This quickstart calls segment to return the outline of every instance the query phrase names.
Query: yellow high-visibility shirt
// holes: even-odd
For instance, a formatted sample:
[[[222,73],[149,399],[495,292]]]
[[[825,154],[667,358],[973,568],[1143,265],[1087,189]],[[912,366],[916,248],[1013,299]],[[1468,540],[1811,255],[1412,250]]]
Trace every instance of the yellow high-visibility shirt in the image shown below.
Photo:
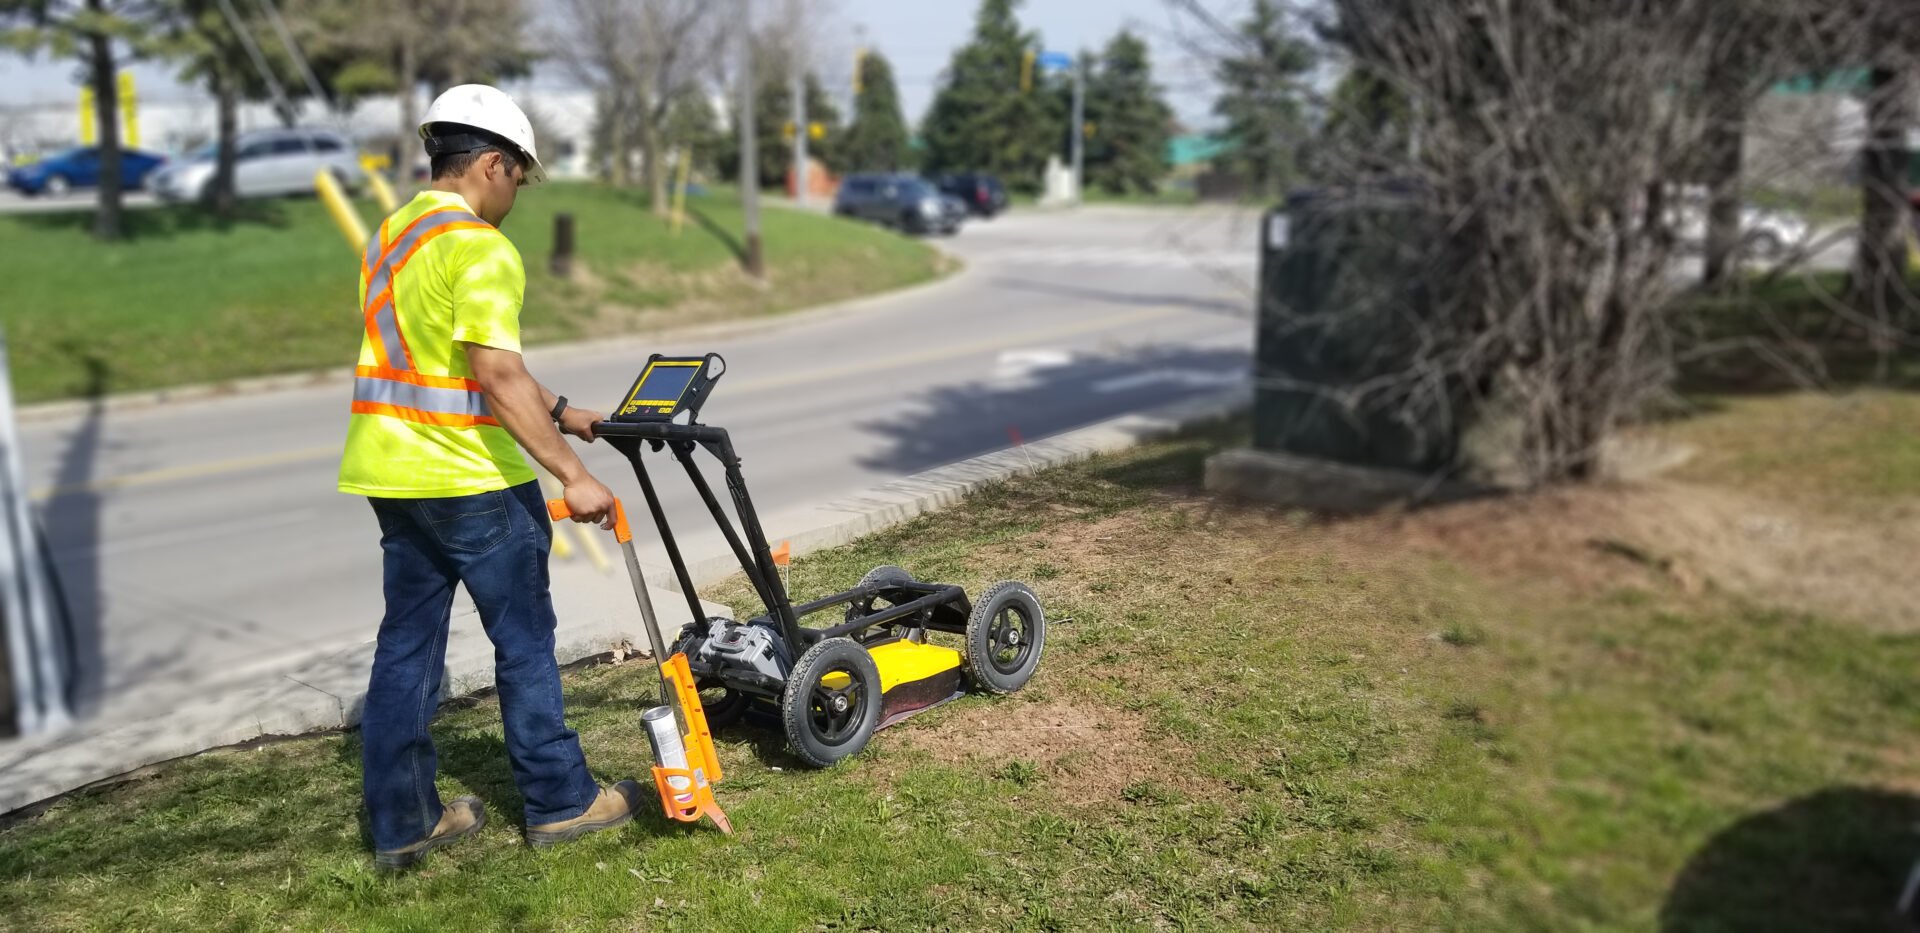
[[[338,487],[344,493],[390,498],[453,497],[496,491],[536,478],[514,440],[492,415],[470,367],[462,342],[519,352],[519,319],[526,277],[519,252],[502,233],[476,216],[458,194],[429,190],[421,193],[385,221],[370,243],[360,272],[364,333]]]

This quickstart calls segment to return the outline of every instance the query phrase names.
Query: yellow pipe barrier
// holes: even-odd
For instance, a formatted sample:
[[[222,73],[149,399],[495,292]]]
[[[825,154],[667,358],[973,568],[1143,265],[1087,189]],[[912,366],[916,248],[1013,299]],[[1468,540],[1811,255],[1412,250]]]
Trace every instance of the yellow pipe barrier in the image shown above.
[[[356,255],[366,247],[369,235],[359,216],[345,196],[338,182],[329,170],[323,169],[316,173],[315,184],[317,193]]]
[[[671,234],[677,237],[684,223],[686,190],[688,185],[691,159],[689,151],[684,148],[680,151],[671,221]]]
[[[391,215],[397,210],[398,204],[394,191],[379,171],[367,172],[368,186],[380,207],[383,216]]]

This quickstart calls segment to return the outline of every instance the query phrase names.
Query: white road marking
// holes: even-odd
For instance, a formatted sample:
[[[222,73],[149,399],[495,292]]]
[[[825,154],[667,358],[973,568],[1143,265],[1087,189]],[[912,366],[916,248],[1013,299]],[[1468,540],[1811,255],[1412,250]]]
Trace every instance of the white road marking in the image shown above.
[[[1248,374],[1240,372],[1208,372],[1187,370],[1161,369],[1147,371],[1108,379],[1093,383],[1091,387],[1096,393],[1112,393],[1159,385],[1175,385],[1185,388],[1201,389],[1230,387],[1248,382]]]
[[[1022,349],[1004,351],[1000,353],[993,371],[993,379],[997,381],[1017,380],[1043,370],[1064,367],[1073,364],[1073,354],[1067,351],[1048,349]]]

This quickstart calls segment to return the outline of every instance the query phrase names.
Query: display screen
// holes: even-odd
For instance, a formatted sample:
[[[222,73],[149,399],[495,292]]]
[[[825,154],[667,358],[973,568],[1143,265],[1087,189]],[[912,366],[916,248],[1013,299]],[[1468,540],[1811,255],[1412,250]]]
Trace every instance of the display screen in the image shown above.
[[[623,410],[624,414],[670,415],[679,404],[688,387],[701,370],[704,360],[677,361],[661,360],[651,364],[641,378]]]

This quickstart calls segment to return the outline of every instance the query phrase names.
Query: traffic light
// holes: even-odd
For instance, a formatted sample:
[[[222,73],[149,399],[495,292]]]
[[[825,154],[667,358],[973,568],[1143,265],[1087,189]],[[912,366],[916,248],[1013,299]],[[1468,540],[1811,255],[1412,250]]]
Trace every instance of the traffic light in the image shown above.
[[[865,48],[856,49],[853,73],[853,93],[857,98],[863,91],[863,82],[864,60],[867,53]]]
[[[1030,49],[1024,53],[1022,68],[1021,85],[1022,93],[1030,93],[1032,86],[1032,76],[1038,53],[1034,50]]]

